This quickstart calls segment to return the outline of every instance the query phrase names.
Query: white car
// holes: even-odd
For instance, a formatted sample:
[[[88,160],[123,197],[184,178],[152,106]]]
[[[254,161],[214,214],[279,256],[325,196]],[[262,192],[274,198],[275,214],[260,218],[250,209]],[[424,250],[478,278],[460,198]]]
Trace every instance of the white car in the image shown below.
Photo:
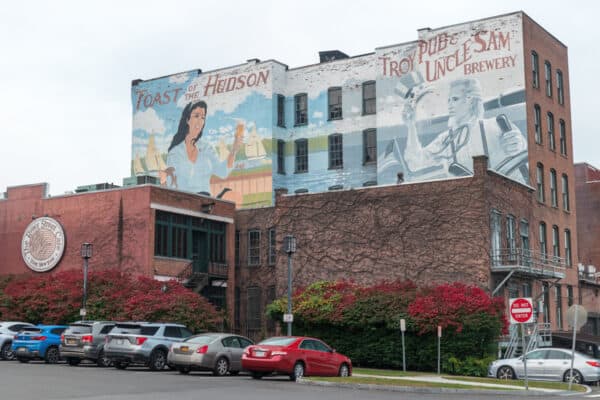
[[[536,380],[561,381],[568,382],[571,376],[574,383],[596,382],[600,380],[600,360],[591,357],[583,353],[575,352],[572,376],[571,373],[571,350],[560,348],[540,348],[527,353],[527,375],[529,379]],[[491,363],[488,369],[488,376],[500,379],[523,379],[525,376],[525,365],[523,355],[522,357],[507,359],[500,359]]]
[[[34,327],[34,325],[26,322],[10,321],[2,321],[0,324],[0,359],[5,360],[13,360],[15,357],[13,352],[11,349],[12,342],[14,337],[19,331],[25,327]]]

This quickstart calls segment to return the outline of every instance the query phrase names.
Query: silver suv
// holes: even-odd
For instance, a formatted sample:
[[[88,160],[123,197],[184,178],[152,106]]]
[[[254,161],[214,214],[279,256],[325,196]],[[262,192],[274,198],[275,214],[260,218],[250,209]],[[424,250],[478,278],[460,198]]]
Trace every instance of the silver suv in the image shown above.
[[[81,321],[70,324],[61,337],[60,351],[61,357],[67,360],[68,364],[73,366],[77,365],[83,360],[90,360],[96,363],[100,367],[107,367],[111,364],[104,351],[105,338],[108,333],[115,326],[116,322],[104,321]]]
[[[182,341],[193,334],[184,325],[171,323],[118,323],[107,336],[104,350],[107,357],[112,361],[114,366],[119,369],[124,369],[131,364],[141,364],[147,366],[154,371],[162,370],[167,364],[167,356],[171,344]]]
[[[6,321],[8,322],[0,322],[0,359],[7,360],[11,360],[15,359],[15,355],[11,348],[12,342],[14,337],[19,331],[25,327],[34,327],[34,325],[26,322]]]

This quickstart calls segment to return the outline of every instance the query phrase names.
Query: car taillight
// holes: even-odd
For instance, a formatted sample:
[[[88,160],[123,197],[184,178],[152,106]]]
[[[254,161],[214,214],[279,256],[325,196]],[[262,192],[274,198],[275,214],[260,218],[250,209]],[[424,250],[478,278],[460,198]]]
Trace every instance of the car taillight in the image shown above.
[[[587,364],[594,367],[600,367],[600,362],[598,361],[586,361],[586,365]]]
[[[92,343],[93,341],[93,335],[84,335],[83,337],[82,335],[81,341],[84,343]]]
[[[60,338],[61,342],[64,343],[65,341],[65,337],[63,333]]]
[[[287,355],[287,352],[285,351],[274,351],[270,354],[273,356],[283,356]]]
[[[46,336],[34,336],[30,338],[32,339],[30,340],[38,341],[42,341],[46,340]]]
[[[136,345],[141,345],[149,338],[145,337],[137,337],[136,340]]]
[[[208,345],[205,345],[197,349],[196,353],[203,354],[207,353],[208,349]]]

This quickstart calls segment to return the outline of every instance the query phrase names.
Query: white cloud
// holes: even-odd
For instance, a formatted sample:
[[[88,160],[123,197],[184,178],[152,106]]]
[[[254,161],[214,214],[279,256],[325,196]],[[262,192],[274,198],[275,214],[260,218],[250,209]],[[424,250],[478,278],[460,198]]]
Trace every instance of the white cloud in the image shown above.
[[[160,134],[165,134],[165,126],[163,120],[160,119],[153,108],[149,108],[144,111],[136,112],[133,118],[133,130],[139,129],[143,130],[149,133]]]

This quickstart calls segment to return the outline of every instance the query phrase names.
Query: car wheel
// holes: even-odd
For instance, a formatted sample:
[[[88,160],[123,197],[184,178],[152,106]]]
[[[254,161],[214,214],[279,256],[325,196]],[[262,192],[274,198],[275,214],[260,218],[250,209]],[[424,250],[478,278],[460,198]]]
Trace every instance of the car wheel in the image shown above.
[[[111,366],[112,364],[111,360],[105,355],[104,351],[101,350],[99,354],[98,353],[98,358],[96,362],[98,367],[105,368]]]
[[[258,372],[256,372],[252,371],[251,374],[252,378],[255,379],[259,380],[260,379],[264,376],[264,373]]]
[[[3,345],[1,350],[0,351],[0,358],[6,360],[12,360],[15,358],[15,354],[12,350],[12,344],[13,343],[9,342]]]
[[[305,368],[303,363],[301,362],[296,362],[292,373],[290,376],[290,380],[295,381],[299,380],[300,379],[304,376],[304,370]]]
[[[515,373],[513,369],[509,366],[501,366],[498,370],[496,375],[498,379],[516,379]]]
[[[180,374],[186,375],[190,373],[191,369],[190,367],[179,367],[178,370]]]
[[[27,358],[25,358],[17,357],[17,360],[21,363],[28,363],[30,360]]]
[[[349,369],[348,365],[344,363],[340,367],[338,375],[341,377],[348,377],[349,375]]]
[[[122,370],[126,369],[129,363],[121,361],[115,361],[114,364],[115,368]]]
[[[167,358],[165,352],[161,350],[156,350],[151,353],[149,367],[152,371],[159,371],[163,369],[167,363]]]
[[[224,357],[220,357],[216,362],[213,371],[213,375],[218,376],[226,376],[229,370],[229,364],[228,360]]]
[[[60,359],[59,349],[55,347],[51,347],[47,349],[44,359],[46,363],[51,364],[57,364]]]
[[[570,369],[565,372],[565,373],[563,378],[564,382],[569,382],[571,379],[572,383],[579,384],[583,384],[584,380],[582,374],[577,370],[573,369],[572,372],[572,378],[571,375],[571,371]]]
[[[71,366],[76,366],[80,364],[81,360],[77,358],[67,358],[67,363]]]

